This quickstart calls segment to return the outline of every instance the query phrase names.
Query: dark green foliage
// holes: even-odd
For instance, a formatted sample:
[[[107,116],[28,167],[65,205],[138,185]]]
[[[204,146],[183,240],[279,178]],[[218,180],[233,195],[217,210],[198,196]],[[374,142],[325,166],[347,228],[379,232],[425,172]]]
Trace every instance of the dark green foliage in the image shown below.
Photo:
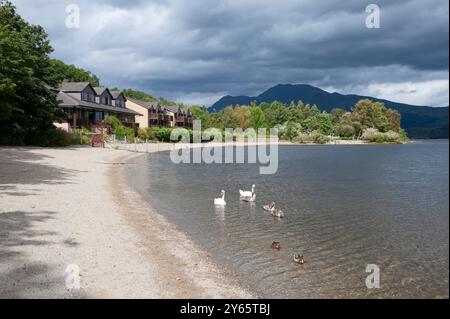
[[[0,125],[2,132],[0,139],[0,144],[14,144],[19,145],[28,144],[41,145],[48,144],[46,138],[57,141],[56,129],[53,125],[54,122],[64,118],[64,113],[59,109],[55,93],[49,89],[49,85],[54,87],[57,83],[52,72],[52,62],[48,56],[52,51],[47,35],[42,27],[29,24],[18,15],[14,6],[8,1],[0,0]]]
[[[30,145],[34,145],[44,147],[63,147],[75,144],[75,138],[74,134],[68,132],[61,129],[49,128],[51,129],[37,131],[36,134],[28,134],[26,137],[25,144]]]
[[[129,88],[130,89],[126,89],[122,90],[122,91],[127,98],[131,98],[147,102],[154,102],[158,101],[158,99],[151,95],[147,93]],[[112,91],[116,91],[115,90],[119,91],[121,90],[117,88],[113,88]]]
[[[383,142],[397,141],[406,139],[406,132],[400,128],[401,115],[397,111],[385,108],[382,103],[365,99],[358,102],[351,112],[336,107],[329,113],[320,111],[316,105],[311,106],[300,101],[296,104],[292,101],[289,107],[280,102],[276,101],[269,105],[267,103],[255,104],[248,106],[243,105],[235,107],[229,106],[222,111],[215,113],[208,113],[193,107],[195,117],[202,119],[202,128],[215,127],[220,129],[229,128],[277,128],[281,138],[304,143],[325,143],[329,141],[330,137],[346,139],[359,139],[368,127],[375,129],[380,133],[386,134],[380,139],[381,134],[376,136]],[[245,122],[245,127],[239,124]]]
[[[160,128],[156,131],[155,136],[158,141],[166,142],[170,142],[171,141],[171,137],[172,129],[170,128]]]
[[[52,80],[57,83],[60,83],[64,81],[71,82],[89,82],[93,86],[100,86],[99,78],[94,74],[90,72],[72,65],[68,65],[61,61],[55,59],[51,59],[50,62],[51,66]]]
[[[302,100],[305,104],[309,103],[311,104],[316,103],[321,111],[325,111],[329,112],[337,106],[343,109],[347,112],[351,110],[358,101],[366,99],[383,103],[386,107],[394,110],[401,114],[401,126],[407,130],[409,136],[416,138],[448,138],[448,126],[449,120],[448,107],[431,107],[410,105],[369,97],[354,95],[345,95],[337,93],[330,93],[313,86],[304,84],[292,85],[287,84],[274,86],[256,97],[240,96],[226,96],[222,98],[211,107],[211,112],[218,112],[228,105],[250,105],[253,100],[264,110],[271,105],[266,102],[279,101],[288,105],[293,101],[297,101]],[[394,126],[387,129],[396,129]]]
[[[120,120],[115,116],[114,115],[110,115],[105,118],[105,123],[111,126],[111,130],[117,139],[122,139],[126,137],[128,141],[130,141],[134,140],[135,136],[135,132],[133,128],[124,127]]]
[[[117,130],[115,129],[123,126],[121,122],[116,116],[112,115],[105,117],[105,123],[109,125],[110,125],[112,130]]]

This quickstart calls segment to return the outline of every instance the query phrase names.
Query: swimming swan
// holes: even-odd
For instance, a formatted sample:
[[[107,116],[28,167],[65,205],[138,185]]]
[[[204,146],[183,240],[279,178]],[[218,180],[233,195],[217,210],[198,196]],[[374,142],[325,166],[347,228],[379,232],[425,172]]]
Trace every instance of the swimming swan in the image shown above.
[[[254,202],[256,198],[255,189],[255,185],[252,185],[252,190],[250,191],[245,191],[239,190],[240,194],[240,199],[244,201],[250,202]]]
[[[272,212],[275,210],[275,202],[272,202],[268,205],[264,205],[263,208],[265,211]]]
[[[223,189],[220,194],[222,196],[218,198],[215,198],[214,200],[214,204],[218,206],[224,206],[226,205],[225,198],[225,192]]]
[[[278,209],[274,209],[271,213],[272,216],[280,218],[284,218],[284,212],[282,210]]]

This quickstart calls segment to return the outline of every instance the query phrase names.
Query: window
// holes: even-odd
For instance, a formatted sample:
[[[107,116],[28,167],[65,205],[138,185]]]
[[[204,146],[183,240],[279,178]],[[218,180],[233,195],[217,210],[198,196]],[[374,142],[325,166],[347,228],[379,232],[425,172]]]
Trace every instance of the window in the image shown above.
[[[100,104],[108,105],[109,103],[109,99],[107,98],[109,97],[104,96],[100,97]]]
[[[103,112],[95,112],[95,120],[98,121],[102,121],[103,119]]]
[[[82,100],[89,102],[95,102],[95,96],[92,94],[88,92],[82,92]]]

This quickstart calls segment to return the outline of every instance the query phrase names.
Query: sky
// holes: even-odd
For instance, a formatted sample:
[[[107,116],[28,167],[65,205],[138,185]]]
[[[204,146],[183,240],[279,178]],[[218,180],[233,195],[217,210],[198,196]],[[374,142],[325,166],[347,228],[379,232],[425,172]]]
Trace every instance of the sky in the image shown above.
[[[43,26],[49,35],[54,51],[52,57],[89,70],[100,77],[102,84],[110,87],[133,88],[189,104],[210,105],[225,95],[245,95],[254,96],[277,84],[311,84],[331,92],[367,95],[415,105],[449,106],[449,5],[447,0],[350,0],[342,1],[320,0],[229,0],[146,0],[12,0],[20,14],[29,22]],[[366,28],[368,14],[365,7],[374,2],[380,9],[380,28]],[[72,12],[66,13],[66,7],[72,3],[80,9],[80,28],[67,28],[66,19],[73,17]]]

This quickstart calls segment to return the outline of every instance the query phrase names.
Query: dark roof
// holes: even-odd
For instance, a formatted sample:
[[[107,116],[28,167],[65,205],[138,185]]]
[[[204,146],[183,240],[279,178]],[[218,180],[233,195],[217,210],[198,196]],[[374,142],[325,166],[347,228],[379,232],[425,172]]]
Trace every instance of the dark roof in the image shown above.
[[[76,98],[65,93],[60,91],[57,96],[57,100],[61,108],[66,107],[84,108],[88,108],[116,113],[123,113],[135,115],[143,115],[127,108],[113,107],[115,106],[106,105],[83,101]]]
[[[89,82],[62,82],[60,86],[60,90],[64,92],[80,92],[84,90],[87,86],[91,86]]]
[[[143,107],[147,109],[154,108],[158,107],[159,103],[160,102],[148,102],[140,100],[139,100],[132,98],[128,98],[128,100]]]
[[[124,95],[122,91],[110,91],[110,92],[114,99],[117,99],[119,95],[122,95],[126,101],[127,99],[125,95]]]
[[[94,90],[98,96],[102,95],[106,90],[112,95],[109,90],[110,89],[108,89],[105,87],[94,87]]]
[[[168,106],[162,105],[158,102],[148,102],[131,98],[128,98],[128,100],[143,107],[147,109],[153,108],[157,108],[159,105],[161,108],[161,109],[165,110],[175,113],[179,112],[178,111],[178,107],[174,106]]]

